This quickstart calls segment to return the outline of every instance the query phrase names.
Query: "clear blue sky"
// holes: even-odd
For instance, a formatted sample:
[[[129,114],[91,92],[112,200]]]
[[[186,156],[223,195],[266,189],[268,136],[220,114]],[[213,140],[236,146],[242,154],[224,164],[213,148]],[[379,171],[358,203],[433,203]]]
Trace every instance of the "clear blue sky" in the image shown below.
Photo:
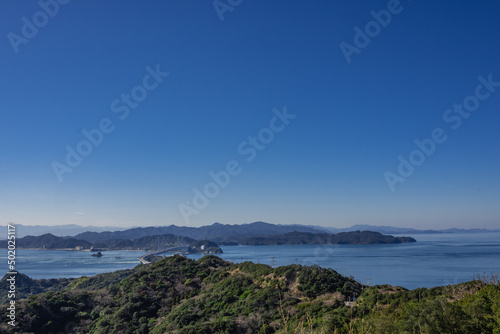
[[[360,224],[389,225],[420,228],[477,227],[500,227],[500,86],[479,87],[482,100],[473,97],[482,77],[500,83],[500,1],[459,1],[403,0],[398,4],[393,1],[230,1],[234,5],[219,16],[211,1],[185,1],[140,1],[77,2],[48,6],[48,16],[37,2],[4,1],[0,5],[1,106],[0,117],[0,221],[4,223],[139,226],[171,224],[197,226],[218,222],[236,224],[260,221],[283,224],[311,224],[338,227]],[[407,160],[417,147],[413,140],[430,138],[435,128],[441,128],[447,139],[402,182],[393,181],[392,189],[386,178],[388,172],[398,175],[399,155]],[[72,172],[55,173],[54,162],[66,165],[67,146],[75,150],[84,137],[82,131],[95,129],[108,119],[112,128]],[[194,188],[202,190],[211,180],[208,172],[224,170],[229,161],[239,162],[240,174],[232,175],[228,185],[199,210],[193,206]],[[340,44],[355,46],[355,26],[364,31],[367,23],[372,36],[368,45],[358,35],[358,48],[347,63]],[[249,137],[260,134],[268,141],[251,162]],[[476,109],[465,118],[448,109],[467,100]],[[376,25],[371,12],[392,9],[391,21]],[[138,98],[146,97],[132,108],[119,99],[133,91]],[[275,118],[274,107],[282,114],[284,106],[289,114],[297,115],[285,125]],[[155,71],[158,65],[165,77],[146,77],[148,91],[141,87],[148,70]],[[179,206],[193,208],[188,220],[184,220]],[[270,121],[282,131],[269,134]],[[39,25],[36,32],[29,28],[34,21]]]

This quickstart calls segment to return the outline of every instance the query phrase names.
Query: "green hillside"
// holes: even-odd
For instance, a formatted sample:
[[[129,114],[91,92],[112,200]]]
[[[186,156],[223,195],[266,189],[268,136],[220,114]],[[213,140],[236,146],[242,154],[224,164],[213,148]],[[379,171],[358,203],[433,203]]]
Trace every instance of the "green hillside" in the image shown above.
[[[495,277],[483,277],[467,283],[452,286],[412,290],[389,286],[365,286],[332,270],[314,266],[291,265],[275,268],[249,262],[234,264],[211,255],[197,261],[176,255],[162,260],[149,266],[140,266],[131,271],[79,279],[53,284],[59,291],[41,292],[45,285],[24,279],[25,284],[35,284],[34,293],[39,293],[16,303],[18,333],[230,333],[500,333],[500,285]],[[5,304],[0,309],[3,319],[0,329],[1,333],[13,333],[7,324]],[[354,304],[346,302],[356,297]]]

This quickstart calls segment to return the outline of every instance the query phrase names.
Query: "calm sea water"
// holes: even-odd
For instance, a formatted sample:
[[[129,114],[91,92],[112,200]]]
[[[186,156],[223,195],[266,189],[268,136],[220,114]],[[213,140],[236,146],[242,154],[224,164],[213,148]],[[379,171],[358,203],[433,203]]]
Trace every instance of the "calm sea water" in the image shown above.
[[[318,264],[319,266],[332,268],[345,276],[352,276],[361,283],[399,285],[407,288],[428,287],[453,284],[471,280],[475,273],[492,272],[500,273],[500,233],[478,233],[476,234],[441,234],[413,235],[418,243],[391,245],[307,245],[257,246],[242,246],[222,247],[224,253],[220,257],[233,262],[250,261],[280,266],[295,263],[306,265]],[[95,274],[133,267],[139,263],[138,259],[144,252],[121,251],[103,252],[103,258],[92,258],[89,252],[18,250],[17,270],[34,278],[49,278],[90,276]],[[197,254],[188,256],[197,260],[202,256]],[[3,258],[6,258],[6,250],[2,250]]]
[[[19,249],[16,252],[16,270],[33,278],[39,279],[44,278],[71,278],[85,276],[91,276],[102,273],[125,269],[129,269],[139,264],[139,257],[147,253],[146,252],[132,251],[113,251],[103,252],[103,258],[92,257],[90,252],[86,251],[81,252],[76,251]],[[8,272],[7,258],[7,250],[2,249],[0,253],[5,260],[4,268]]]

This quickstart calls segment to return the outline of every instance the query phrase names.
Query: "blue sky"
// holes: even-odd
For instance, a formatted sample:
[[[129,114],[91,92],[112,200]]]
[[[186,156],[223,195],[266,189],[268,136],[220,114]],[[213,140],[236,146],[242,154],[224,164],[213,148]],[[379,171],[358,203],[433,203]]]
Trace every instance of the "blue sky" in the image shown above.
[[[81,2],[56,3],[48,0],[40,3],[9,1],[0,3],[1,58],[0,167],[0,219],[3,223],[109,225],[122,226],[236,224],[260,221],[283,224],[310,224],[337,227],[366,224],[422,228],[473,227],[500,227],[500,88],[494,85],[500,81],[500,3],[496,1],[346,1],[219,1],[219,14],[211,1]],[[414,171],[404,177],[398,172],[399,156],[408,161],[417,147],[414,141],[432,138],[433,129],[442,129],[446,140],[418,162],[419,153],[414,153]],[[113,131],[95,139],[97,143],[74,169],[66,164],[67,147],[76,151],[80,142],[87,140],[82,131],[97,129],[103,120]],[[225,187],[214,188],[209,173],[223,171],[230,160],[238,163],[239,173],[231,175]],[[343,42],[355,48],[356,26],[366,34],[367,23],[371,39],[347,60],[340,46]],[[465,102],[479,102],[455,130],[457,112],[447,110]],[[251,149],[250,135],[259,139],[254,160],[237,148]],[[479,89],[484,99],[475,98],[476,88],[486,80],[494,83]],[[213,198],[195,199],[197,188],[204,197],[207,184]],[[291,117],[284,122],[276,117],[285,109]],[[381,15],[385,26],[376,22],[371,10]],[[155,81],[150,72],[170,73]],[[132,92],[140,101],[123,102]],[[72,170],[54,171],[55,162]],[[270,122],[282,131],[270,131]],[[44,14],[44,5],[52,15]],[[79,149],[89,149],[84,142]]]

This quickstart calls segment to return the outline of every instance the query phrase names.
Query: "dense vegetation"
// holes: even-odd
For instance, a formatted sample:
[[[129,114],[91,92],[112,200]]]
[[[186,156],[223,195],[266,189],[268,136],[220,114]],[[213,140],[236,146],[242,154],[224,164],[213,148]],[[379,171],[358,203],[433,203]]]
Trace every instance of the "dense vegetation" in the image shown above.
[[[53,249],[80,249],[87,250],[92,249],[96,251],[101,250],[153,250],[162,249],[174,246],[183,245],[189,246],[188,252],[193,253],[214,253],[219,254],[223,252],[216,243],[208,240],[196,240],[181,236],[177,236],[172,234],[147,236],[131,240],[121,239],[112,239],[91,243],[87,241],[73,238],[55,236],[49,233],[39,236],[28,236],[17,239],[16,244],[18,248]],[[0,240],[0,248],[7,248],[7,240]]]
[[[143,265],[139,265],[132,269],[119,270],[114,272],[100,274],[95,276],[88,277],[84,276],[79,278],[42,279],[35,280],[23,274],[19,273],[16,276],[16,299],[23,299],[36,294],[52,291],[59,291],[69,289],[95,290],[104,288],[119,282],[129,275],[141,269]],[[5,275],[0,281],[0,304],[3,304],[9,300],[7,292],[9,289],[9,283],[6,279],[11,275]]]
[[[34,295],[17,302],[18,333],[241,333],[500,333],[500,286],[496,277],[483,277],[467,283],[452,286],[412,290],[389,286],[363,286],[352,279],[344,277],[333,270],[312,266],[291,265],[275,268],[249,262],[234,264],[211,255],[196,261],[176,255],[147,266],[136,267],[132,273],[122,273],[123,277],[102,277],[77,279],[70,284],[60,284],[59,290]],[[8,333],[5,304],[0,309],[3,319],[0,332]],[[357,298],[354,304],[345,302]]]
[[[161,235],[147,236],[135,239],[128,240],[124,239],[114,239],[106,240],[92,244],[96,248],[103,248],[112,250],[135,249],[153,250],[154,249],[163,248],[176,245],[188,245],[199,242],[198,241],[190,238],[175,235],[170,234]],[[217,245],[214,246],[218,247]]]

